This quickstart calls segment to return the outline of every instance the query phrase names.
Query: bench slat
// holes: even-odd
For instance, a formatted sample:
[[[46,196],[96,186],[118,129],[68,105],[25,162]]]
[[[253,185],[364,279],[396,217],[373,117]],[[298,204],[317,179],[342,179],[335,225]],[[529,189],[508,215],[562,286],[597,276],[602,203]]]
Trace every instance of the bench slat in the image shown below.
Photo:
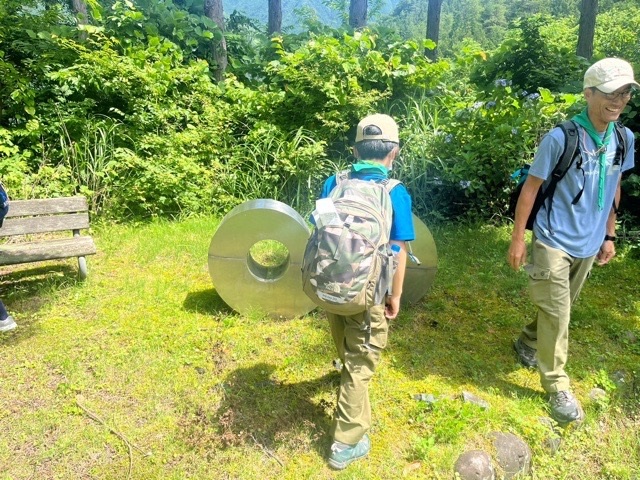
[[[9,211],[6,218],[35,215],[44,215],[64,213],[84,212],[88,211],[88,206],[86,198],[82,196],[74,196],[76,197],[53,198],[45,199],[23,200],[10,200],[10,204]]]
[[[42,242],[35,242],[16,244],[8,244],[0,246],[0,265],[10,265],[56,259],[68,258],[96,254],[96,248],[92,238],[87,236],[79,236],[66,239],[51,240]]]
[[[50,232],[79,229],[85,229],[89,228],[89,218],[88,213],[75,213],[71,214],[37,217],[7,218],[0,229],[0,237],[27,234]],[[13,208],[12,204],[9,211]]]

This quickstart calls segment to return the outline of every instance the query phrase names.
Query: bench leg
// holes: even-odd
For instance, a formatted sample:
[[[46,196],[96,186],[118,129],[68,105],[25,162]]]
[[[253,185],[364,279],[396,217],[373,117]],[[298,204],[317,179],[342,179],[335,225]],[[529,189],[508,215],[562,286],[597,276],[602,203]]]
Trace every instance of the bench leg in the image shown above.
[[[82,280],[86,279],[87,275],[87,264],[86,259],[83,255],[82,257],[78,257],[78,264],[79,270],[78,275],[80,279],[81,280]]]

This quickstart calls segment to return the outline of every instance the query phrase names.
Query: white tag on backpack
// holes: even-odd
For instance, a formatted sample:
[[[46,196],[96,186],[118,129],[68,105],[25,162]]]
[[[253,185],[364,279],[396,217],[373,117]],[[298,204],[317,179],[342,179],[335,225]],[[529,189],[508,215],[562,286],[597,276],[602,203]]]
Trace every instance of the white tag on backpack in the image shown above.
[[[325,226],[337,226],[341,225],[341,221],[334,204],[332,198],[324,198],[316,201],[316,208],[312,214],[316,225],[319,229]]]

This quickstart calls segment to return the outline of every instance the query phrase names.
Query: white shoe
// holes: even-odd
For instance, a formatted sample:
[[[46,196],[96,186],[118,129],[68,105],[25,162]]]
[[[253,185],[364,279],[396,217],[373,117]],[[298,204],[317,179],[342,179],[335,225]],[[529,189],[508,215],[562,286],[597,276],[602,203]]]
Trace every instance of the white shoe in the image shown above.
[[[8,316],[5,320],[0,321],[0,332],[4,332],[12,330],[16,328],[17,326],[12,316]]]

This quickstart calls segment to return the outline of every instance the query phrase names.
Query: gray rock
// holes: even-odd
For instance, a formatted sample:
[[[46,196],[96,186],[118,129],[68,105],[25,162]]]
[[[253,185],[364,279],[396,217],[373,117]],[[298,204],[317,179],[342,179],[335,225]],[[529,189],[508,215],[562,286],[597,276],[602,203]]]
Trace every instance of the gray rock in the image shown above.
[[[517,436],[511,433],[495,432],[492,435],[494,439],[493,444],[496,450],[497,460],[504,473],[504,479],[509,480],[521,476],[526,476],[530,474],[531,469],[532,453],[530,448],[527,443]]]
[[[619,388],[624,386],[626,382],[626,378],[627,376],[626,372],[625,372],[621,370],[617,370],[619,371],[616,371],[611,375],[611,379],[615,385]]]
[[[559,449],[561,445],[561,436],[557,433],[554,420],[548,417],[540,417],[539,420],[543,425],[547,427],[548,431],[548,435],[544,438],[542,442],[542,446],[550,455],[554,455]]]
[[[490,406],[489,403],[482,399],[469,392],[463,390],[462,394],[462,398],[465,403],[471,403],[477,405],[483,409],[489,409]]]
[[[624,340],[625,340],[630,343],[633,344],[637,342],[637,335],[632,331],[625,331],[623,335]]]
[[[413,398],[418,401],[424,402],[429,404],[433,404],[436,402],[436,398],[433,394],[429,394],[421,393],[422,394],[417,394],[413,395]]]
[[[490,456],[486,452],[479,450],[473,450],[464,453],[456,460],[453,471],[459,475],[460,480],[495,480],[495,472]]]
[[[589,396],[590,400],[593,401],[597,402],[598,401],[602,401],[606,399],[607,395],[606,391],[600,388],[594,388],[590,391]]]

